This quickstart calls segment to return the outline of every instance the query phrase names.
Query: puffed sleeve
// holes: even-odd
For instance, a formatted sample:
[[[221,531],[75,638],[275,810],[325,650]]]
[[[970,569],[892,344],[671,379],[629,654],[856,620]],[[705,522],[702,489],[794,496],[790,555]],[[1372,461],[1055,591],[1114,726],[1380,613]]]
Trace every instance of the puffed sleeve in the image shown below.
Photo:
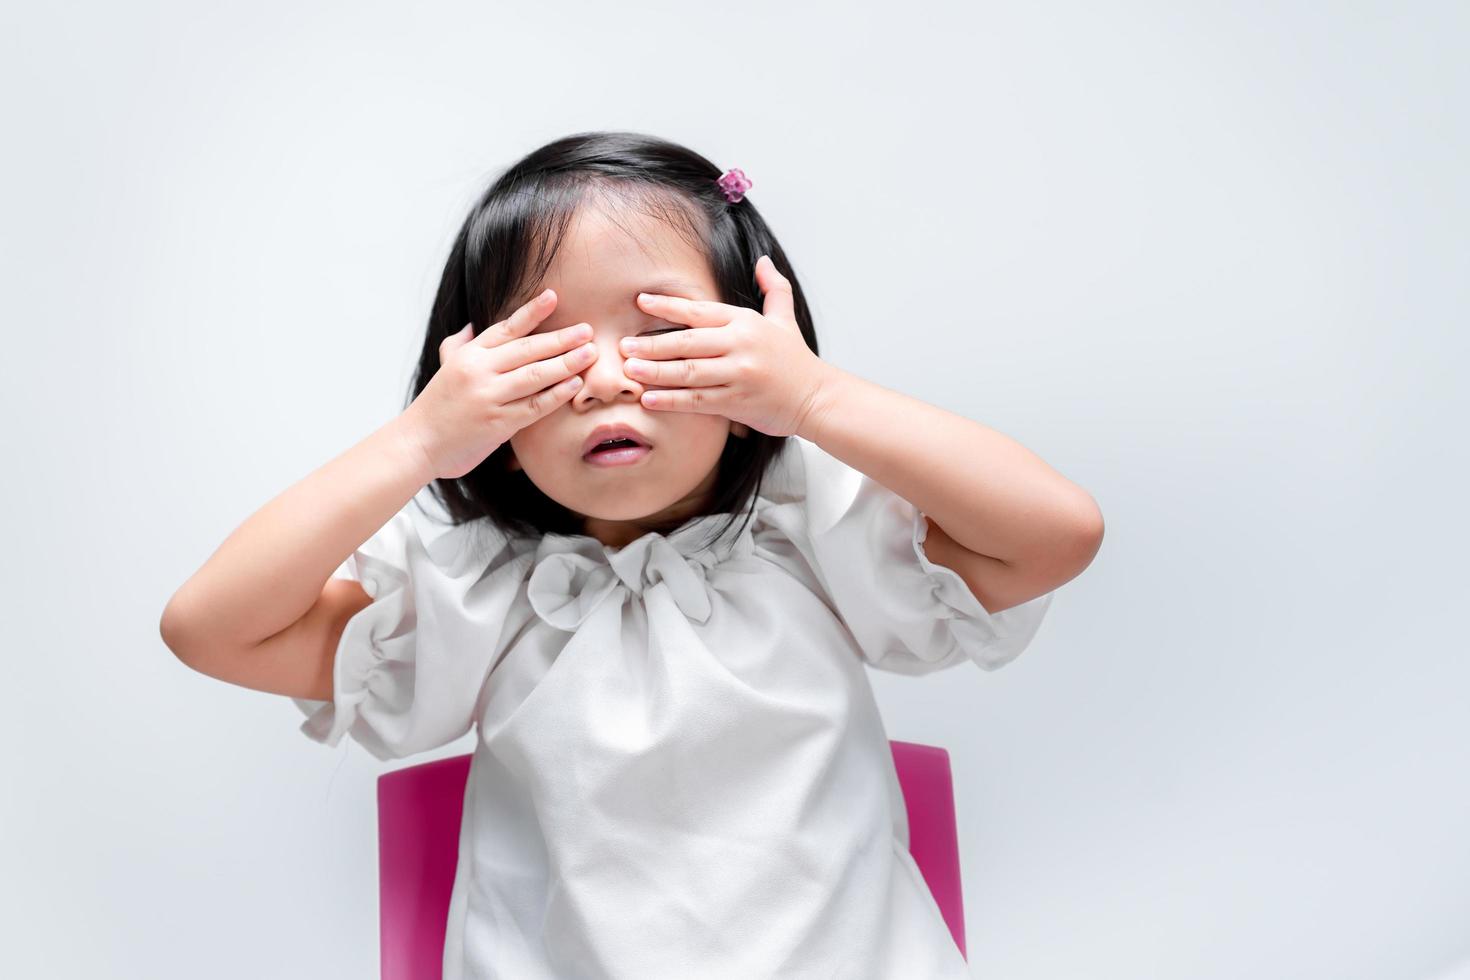
[[[902,497],[803,438],[791,436],[782,457],[795,506],[783,509],[785,522],[806,555],[828,603],[851,631],[865,660],[876,669],[907,675],[923,675],[969,661],[986,670],[996,670],[1020,656],[1035,636],[1055,593],[1049,592],[993,614],[982,605],[956,571],[931,561],[922,546],[929,529],[922,512]]]
[[[411,502],[340,565],[334,576],[358,581],[373,601],[348,619],[338,644],[333,669],[333,701],[291,698],[307,717],[299,729],[313,740],[335,747],[346,734],[380,760],[401,758],[445,745],[466,733],[473,723],[484,681],[502,650],[501,632],[519,589],[514,569],[500,560],[507,556],[506,535],[483,520],[444,529],[425,524],[422,532]]]

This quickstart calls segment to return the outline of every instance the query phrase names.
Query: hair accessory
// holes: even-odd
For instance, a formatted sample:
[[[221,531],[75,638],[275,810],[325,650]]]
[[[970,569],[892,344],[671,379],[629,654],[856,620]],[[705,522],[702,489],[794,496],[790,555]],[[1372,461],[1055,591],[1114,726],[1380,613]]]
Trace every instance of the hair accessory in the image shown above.
[[[723,174],[717,182],[729,202],[734,203],[741,201],[746,191],[754,185],[739,168],[732,168]]]

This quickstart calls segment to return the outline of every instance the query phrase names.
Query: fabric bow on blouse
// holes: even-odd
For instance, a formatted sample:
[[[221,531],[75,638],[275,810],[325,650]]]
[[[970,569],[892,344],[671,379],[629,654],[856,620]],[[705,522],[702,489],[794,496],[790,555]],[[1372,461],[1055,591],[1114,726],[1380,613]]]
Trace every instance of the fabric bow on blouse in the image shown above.
[[[528,599],[535,613],[548,624],[569,632],[575,631],[600,604],[619,591],[619,602],[629,594],[640,597],[654,584],[663,583],[682,614],[693,622],[705,624],[711,611],[705,572],[718,562],[751,553],[753,546],[749,533],[742,534],[731,543],[727,534],[712,548],[694,550],[695,543],[710,536],[712,519],[728,520],[727,515],[706,515],[667,535],[647,534],[612,552],[591,536],[547,535],[539,544],[527,586]]]

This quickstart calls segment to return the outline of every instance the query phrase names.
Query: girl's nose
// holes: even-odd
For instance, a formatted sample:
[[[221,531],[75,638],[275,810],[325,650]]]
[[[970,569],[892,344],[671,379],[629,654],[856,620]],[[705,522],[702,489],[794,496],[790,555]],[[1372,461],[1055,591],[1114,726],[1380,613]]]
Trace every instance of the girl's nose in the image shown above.
[[[597,357],[580,373],[584,383],[573,398],[584,400],[593,396],[605,400],[616,397],[625,392],[631,393],[635,400],[641,398],[643,387],[639,382],[627,376],[624,370],[626,358],[621,351],[616,337],[606,338],[593,337]]]

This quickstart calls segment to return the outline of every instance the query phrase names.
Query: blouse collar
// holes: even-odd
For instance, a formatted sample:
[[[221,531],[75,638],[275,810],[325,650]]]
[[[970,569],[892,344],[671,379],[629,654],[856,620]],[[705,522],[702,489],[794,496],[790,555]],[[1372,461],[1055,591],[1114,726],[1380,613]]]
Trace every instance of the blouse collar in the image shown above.
[[[643,596],[645,591],[662,582],[681,612],[692,621],[705,623],[711,608],[706,583],[707,571],[722,562],[750,553],[754,547],[751,525],[742,514],[734,517],[738,535],[727,532],[711,545],[700,547],[715,533],[715,525],[731,519],[729,514],[717,513],[698,516],[667,535],[649,531],[625,546],[613,548],[588,535],[545,534],[536,545],[527,587],[531,607],[548,624],[572,632],[603,602],[614,596],[619,603],[629,595]]]
[[[549,533],[537,539],[519,539],[512,546],[517,554],[532,552],[527,598],[543,621],[571,632],[616,591],[618,603],[629,595],[641,596],[657,583],[664,583],[678,608],[692,621],[704,623],[711,607],[705,579],[708,571],[721,563],[754,551],[753,536],[769,526],[788,529],[804,527],[807,534],[822,535],[842,518],[861,489],[863,475],[809,442],[794,436],[788,438],[773,466],[766,473],[748,520],[744,513],[735,517],[736,537],[726,531],[712,546],[700,547],[730,515],[721,513],[701,515],[667,534],[649,532],[623,547],[611,548],[590,535]]]

